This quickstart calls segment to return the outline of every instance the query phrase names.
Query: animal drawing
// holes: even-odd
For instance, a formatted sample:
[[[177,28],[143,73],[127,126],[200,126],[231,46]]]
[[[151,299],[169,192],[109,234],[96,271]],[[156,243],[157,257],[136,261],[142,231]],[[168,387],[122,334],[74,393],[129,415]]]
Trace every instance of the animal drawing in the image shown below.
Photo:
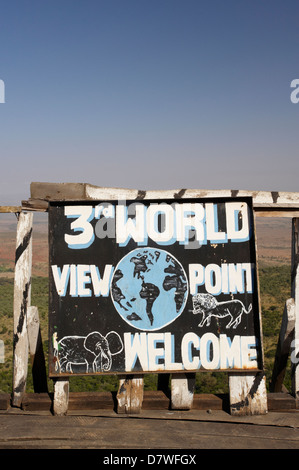
[[[236,328],[240,324],[242,317],[243,313],[247,314],[251,312],[252,308],[252,304],[250,304],[247,311],[244,305],[240,300],[234,300],[219,302],[210,294],[195,294],[192,299],[193,303],[193,313],[196,314],[202,313],[202,319],[198,326],[202,328],[205,324],[208,326],[210,325],[212,317],[221,318],[229,317],[229,321],[226,326],[226,328]]]
[[[59,342],[55,332],[53,337],[55,363],[56,369],[59,368],[60,372],[68,372],[72,373],[72,365],[83,365],[86,372],[95,372],[110,371],[112,364],[112,356],[120,353],[123,349],[123,343],[118,333],[111,331],[105,336],[98,332],[93,332],[85,336],[65,336]]]

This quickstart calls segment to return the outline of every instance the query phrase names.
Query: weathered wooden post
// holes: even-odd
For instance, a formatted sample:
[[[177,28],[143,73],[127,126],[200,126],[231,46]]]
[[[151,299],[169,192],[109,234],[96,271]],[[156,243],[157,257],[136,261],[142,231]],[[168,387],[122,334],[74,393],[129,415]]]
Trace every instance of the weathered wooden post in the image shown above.
[[[289,298],[291,299],[287,299],[284,310],[279,338],[276,353],[270,385],[270,392],[281,392],[282,390],[288,358],[290,353],[291,343],[294,337],[295,315],[295,303],[293,298]]]
[[[229,372],[229,387],[230,413],[237,416],[266,414],[268,411],[267,397],[266,378],[265,374],[263,370],[256,372],[248,370],[248,372],[245,367],[244,372]],[[260,331],[260,336],[259,340],[260,344],[260,363],[263,367],[262,327],[261,316],[261,310],[259,294],[259,289],[258,270],[256,264],[256,284],[255,288],[257,291],[257,315],[259,319]],[[253,214],[252,224],[253,223],[255,239],[254,241],[256,252],[257,250],[256,242],[255,219],[255,214]],[[257,265],[257,254],[255,262]],[[246,352],[250,355],[249,351]]]
[[[13,307],[14,313],[14,326],[13,357],[14,361],[13,372],[13,391],[12,402],[13,406],[20,407],[26,388],[28,365],[28,353],[29,349],[28,345],[27,322],[27,310],[31,300],[31,280],[32,258],[32,230],[33,214],[22,212],[19,215],[17,228],[16,241],[15,272],[14,283],[14,303]]]
[[[190,410],[192,407],[194,395],[196,373],[178,373],[172,375],[171,382],[171,409],[186,410]]]
[[[292,393],[295,397],[297,404],[299,399],[299,370],[298,366],[299,360],[299,262],[299,218],[292,218],[292,249],[291,272],[291,295],[295,302],[295,315],[294,338],[292,352]]]
[[[66,415],[68,410],[69,394],[69,379],[67,378],[58,378],[54,380],[54,394],[53,411],[55,415],[61,416]]]
[[[244,416],[245,415],[254,415],[265,414],[268,412],[267,401],[266,378],[263,371],[256,373],[237,373],[229,373],[229,383],[230,405],[230,411],[232,415]]]
[[[120,378],[119,383],[119,387],[117,395],[117,404],[118,402],[117,412],[120,414],[139,414],[141,411],[143,399],[143,387],[144,385],[143,376],[128,375]]]

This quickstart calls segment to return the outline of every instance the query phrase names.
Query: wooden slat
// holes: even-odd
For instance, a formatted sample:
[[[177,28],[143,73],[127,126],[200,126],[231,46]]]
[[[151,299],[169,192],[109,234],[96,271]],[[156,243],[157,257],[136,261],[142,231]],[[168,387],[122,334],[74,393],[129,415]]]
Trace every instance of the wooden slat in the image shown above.
[[[22,210],[27,211],[25,210],[32,211],[44,212],[48,211],[48,203],[46,200],[34,199],[33,200],[23,201],[22,202]]]
[[[0,393],[0,410],[8,410],[8,409],[10,406],[10,398],[11,398],[10,394],[6,393]]]
[[[222,397],[212,394],[203,393],[201,394],[194,395],[192,409],[197,410],[221,410],[225,408],[226,408],[226,402],[228,401],[228,397],[224,396]]]
[[[158,391],[145,391],[143,397],[142,410],[169,410],[170,408],[170,401],[168,396],[161,390],[156,390]]]
[[[97,409],[104,410],[114,410],[115,406],[115,395],[111,392],[70,392],[69,399],[68,410],[93,410]]]
[[[254,207],[254,212],[256,217],[278,218],[290,218],[299,217],[299,210],[294,210],[296,209],[291,208],[287,210],[285,208],[277,209],[270,209],[266,210],[266,209],[259,210]]]
[[[20,206],[0,206],[0,213],[20,213],[22,211],[22,207]]]
[[[270,393],[267,395],[268,407],[268,411],[277,411],[292,410],[296,410],[296,401],[292,395],[288,393]]]
[[[53,394],[45,393],[27,393],[23,395],[22,405],[22,409],[25,411],[52,411],[53,405]]]
[[[91,411],[110,410],[115,411],[115,392],[70,392],[68,410],[71,411],[82,411],[87,410]],[[227,394],[219,395],[202,393],[194,395],[192,410],[205,411],[221,410],[228,411],[227,403],[229,398]],[[44,411],[53,412],[53,393],[26,393],[23,398],[22,407],[25,411]],[[289,411],[296,410],[296,400],[291,394],[287,393],[267,393],[268,411]],[[144,394],[142,410],[159,410],[163,411],[170,410],[170,399],[161,391],[145,391]],[[9,408],[10,394],[0,394],[0,410],[6,410]]]
[[[33,182],[30,186],[30,194],[32,199],[49,200],[60,200],[85,199],[85,184],[79,183],[53,183]]]
[[[121,188],[114,188],[100,187],[84,183],[51,183],[33,182],[31,185],[31,198],[27,201],[22,201],[23,207],[33,210],[46,210],[46,205],[43,205],[43,201],[55,201],[106,200],[137,200],[160,199],[173,199],[218,197],[252,197],[253,201],[254,209],[259,215],[276,217],[281,215],[284,217],[293,217],[299,210],[299,192],[293,192],[259,191],[235,190],[212,190],[190,189],[156,190],[145,190]]]

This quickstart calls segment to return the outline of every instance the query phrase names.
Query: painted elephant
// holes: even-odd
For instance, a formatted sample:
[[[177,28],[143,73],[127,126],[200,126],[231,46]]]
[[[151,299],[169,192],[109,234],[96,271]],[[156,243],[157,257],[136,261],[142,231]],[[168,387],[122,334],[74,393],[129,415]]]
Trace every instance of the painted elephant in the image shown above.
[[[72,373],[72,365],[83,365],[87,373],[103,372],[110,371],[112,364],[112,356],[121,353],[123,349],[123,343],[118,333],[111,331],[105,336],[96,331],[84,336],[65,336],[58,343],[53,334],[54,355],[56,358],[56,370],[60,369],[60,372],[68,372]]]

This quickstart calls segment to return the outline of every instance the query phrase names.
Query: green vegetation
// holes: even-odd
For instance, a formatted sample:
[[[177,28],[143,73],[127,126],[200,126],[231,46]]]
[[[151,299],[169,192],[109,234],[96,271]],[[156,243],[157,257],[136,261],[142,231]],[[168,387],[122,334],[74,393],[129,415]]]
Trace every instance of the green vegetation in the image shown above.
[[[271,378],[275,354],[284,306],[286,299],[290,297],[290,267],[286,266],[262,267],[259,272],[261,300],[263,337],[266,375],[268,385]],[[11,393],[12,375],[13,331],[13,279],[0,277],[0,340],[4,340],[5,348],[5,363],[0,365],[0,392]],[[34,277],[32,283],[32,305],[38,306],[46,361],[47,363],[48,343],[48,280],[44,277]],[[116,391],[118,387],[118,376],[103,375],[105,376],[70,377],[70,391]],[[228,393],[228,374],[220,372],[206,372],[196,374],[196,393]],[[145,375],[145,390],[153,390],[157,388],[157,374]],[[29,369],[27,387],[28,392],[33,391],[31,368],[29,363]],[[290,390],[290,372],[288,367],[285,383],[286,387]],[[53,386],[52,381],[49,379],[49,392]]]
[[[14,272],[14,269],[5,265],[0,265],[0,273]]]
[[[260,269],[260,290],[262,317],[263,343],[264,351],[265,369],[268,385],[271,378],[281,323],[285,302],[291,295],[291,270],[289,266],[276,266],[274,267],[267,267]],[[284,384],[291,391],[290,361],[289,362]]]

